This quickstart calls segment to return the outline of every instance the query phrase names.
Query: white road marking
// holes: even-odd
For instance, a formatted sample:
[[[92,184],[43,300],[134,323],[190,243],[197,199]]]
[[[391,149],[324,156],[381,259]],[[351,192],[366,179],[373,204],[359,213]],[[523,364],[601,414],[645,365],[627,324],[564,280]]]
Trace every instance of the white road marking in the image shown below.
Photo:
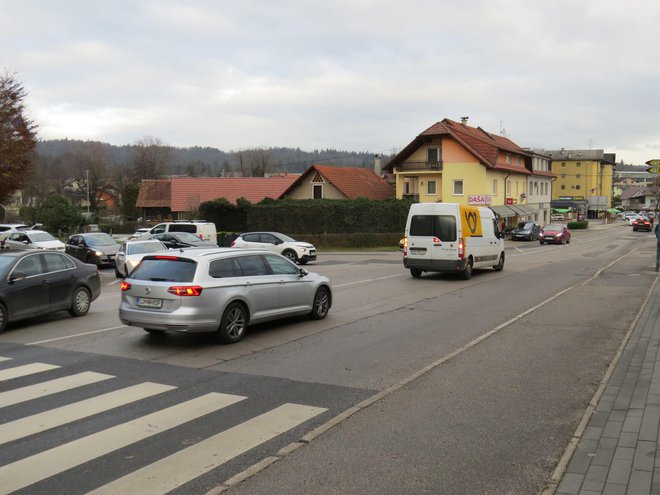
[[[0,356],[0,362],[11,360],[13,358],[11,358]]]
[[[114,481],[91,492],[87,495],[112,495],[120,493],[133,493],[137,491],[142,495],[150,495],[165,494],[190,481],[206,473],[239,455],[326,411],[328,409],[295,404],[286,404],[231,428]]]
[[[333,289],[336,288],[340,288],[357,285],[363,284],[371,282],[399,277],[403,276],[403,274],[395,274],[397,275],[392,275],[362,280],[359,281],[342,284],[337,285],[333,285]]]
[[[173,386],[147,382],[114,391],[54,409],[26,417],[0,425],[0,445],[18,439],[41,432],[84,418],[159,394],[177,388]]]
[[[4,381],[33,374],[60,368],[60,366],[43,363],[33,363],[26,365],[18,366],[10,368],[4,370],[0,370],[0,381]]]
[[[0,467],[0,493],[7,494],[26,487],[101,456],[211,413],[245,399],[245,397],[216,393],[210,393],[116,426]]]
[[[77,337],[95,334],[128,327],[125,325],[120,325],[118,326],[95,330],[66,336],[49,339],[23,344],[26,345],[38,345],[51,342],[64,340]]]
[[[24,387],[0,393],[0,408],[12,405],[79,387],[95,383],[112,378],[115,376],[92,372],[83,372],[77,374],[56,379]]]

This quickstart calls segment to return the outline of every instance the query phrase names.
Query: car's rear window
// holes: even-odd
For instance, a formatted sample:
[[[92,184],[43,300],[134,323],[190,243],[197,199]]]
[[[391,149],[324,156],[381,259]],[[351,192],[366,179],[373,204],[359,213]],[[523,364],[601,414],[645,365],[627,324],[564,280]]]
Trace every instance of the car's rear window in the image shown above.
[[[447,242],[456,241],[457,236],[456,229],[456,220],[455,216],[449,215],[413,215],[411,222],[409,236],[421,236],[436,237],[443,241]]]
[[[192,282],[197,268],[197,264],[194,260],[169,256],[149,256],[142,259],[140,263],[130,275],[130,279],[153,281],[182,282]]]

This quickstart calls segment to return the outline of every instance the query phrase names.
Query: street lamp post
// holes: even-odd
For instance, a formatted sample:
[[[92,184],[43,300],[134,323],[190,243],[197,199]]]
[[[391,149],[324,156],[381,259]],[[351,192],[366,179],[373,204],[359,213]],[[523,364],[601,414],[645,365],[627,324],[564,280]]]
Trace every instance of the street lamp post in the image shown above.
[[[87,211],[89,217],[90,209],[90,199],[89,180],[89,170],[87,170],[86,173],[86,180],[87,200]]]

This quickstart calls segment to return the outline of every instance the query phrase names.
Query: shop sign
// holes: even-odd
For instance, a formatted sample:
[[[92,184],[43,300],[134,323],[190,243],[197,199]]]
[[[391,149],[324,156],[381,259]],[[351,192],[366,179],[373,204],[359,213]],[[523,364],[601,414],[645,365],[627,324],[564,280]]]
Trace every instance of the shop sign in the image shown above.
[[[488,195],[469,195],[468,198],[468,204],[471,205],[480,205],[487,206],[491,204],[492,202],[492,196]]]
[[[517,204],[517,199],[513,198],[505,198],[505,204],[508,205]]]

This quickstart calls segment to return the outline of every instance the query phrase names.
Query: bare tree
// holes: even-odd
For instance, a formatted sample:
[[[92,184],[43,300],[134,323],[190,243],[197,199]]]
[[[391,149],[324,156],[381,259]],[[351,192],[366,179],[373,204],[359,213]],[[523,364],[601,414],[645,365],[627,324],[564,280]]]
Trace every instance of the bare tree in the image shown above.
[[[80,144],[72,154],[71,159],[72,172],[70,179],[71,191],[79,200],[84,199],[89,202],[90,211],[98,211],[101,193],[102,191],[113,192],[115,188],[108,180],[108,173],[113,163],[112,154],[109,145],[98,142],[89,142]]]
[[[239,151],[237,154],[238,165],[244,177],[264,177],[267,173],[272,171],[273,167],[272,160],[272,153],[270,149],[262,148],[256,148],[251,150]]]
[[[4,203],[12,193],[21,188],[27,183],[32,172],[37,126],[25,114],[24,100],[26,96],[26,92],[19,82],[11,75],[6,73],[0,76],[0,202]]]
[[[172,155],[172,148],[164,144],[160,139],[147,136],[136,142],[133,148],[133,156],[134,174],[137,179],[156,179],[171,167]]]

